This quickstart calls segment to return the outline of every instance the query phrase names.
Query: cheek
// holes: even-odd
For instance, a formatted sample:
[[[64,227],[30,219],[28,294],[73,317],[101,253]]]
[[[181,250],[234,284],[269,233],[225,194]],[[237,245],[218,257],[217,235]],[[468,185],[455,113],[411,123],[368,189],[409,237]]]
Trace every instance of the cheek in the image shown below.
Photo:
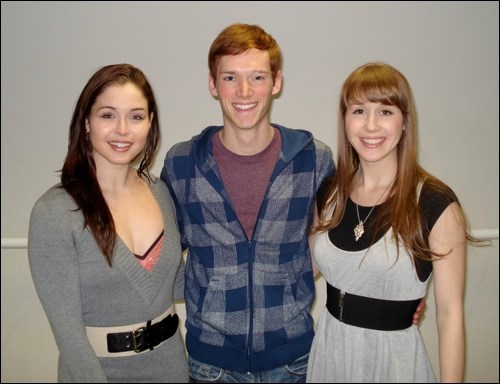
[[[227,85],[221,85],[217,88],[214,88],[212,91],[212,95],[215,96],[222,98],[230,96],[233,92],[233,88]]]
[[[261,97],[264,98],[269,98],[279,92],[279,88],[275,88],[272,84],[268,84],[264,85],[264,83],[262,86],[254,88],[256,93]]]
[[[148,136],[150,132],[150,128],[148,127],[146,127],[138,136],[138,140],[139,140],[145,144],[147,141]]]
[[[99,138],[99,132],[93,127],[88,134],[88,138],[90,142],[93,147],[100,141]]]
[[[394,149],[398,148],[400,142],[402,137],[402,130],[398,130],[400,131],[395,132],[393,136],[393,142],[392,140],[391,148]]]
[[[397,142],[398,140],[398,143],[400,139],[405,132],[403,126],[400,124],[396,124],[392,127],[392,131],[394,136]]]
[[[346,119],[345,124],[345,132],[347,137],[349,138],[353,136],[357,131],[358,130],[358,126],[354,121],[350,119]]]

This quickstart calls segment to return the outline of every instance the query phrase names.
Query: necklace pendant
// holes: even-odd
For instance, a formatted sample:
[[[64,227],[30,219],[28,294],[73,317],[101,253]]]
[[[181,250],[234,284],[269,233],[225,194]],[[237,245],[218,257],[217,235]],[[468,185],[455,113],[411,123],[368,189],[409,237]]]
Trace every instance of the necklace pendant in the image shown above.
[[[358,225],[354,228],[355,241],[358,241],[364,233],[364,226],[362,221],[360,220]]]

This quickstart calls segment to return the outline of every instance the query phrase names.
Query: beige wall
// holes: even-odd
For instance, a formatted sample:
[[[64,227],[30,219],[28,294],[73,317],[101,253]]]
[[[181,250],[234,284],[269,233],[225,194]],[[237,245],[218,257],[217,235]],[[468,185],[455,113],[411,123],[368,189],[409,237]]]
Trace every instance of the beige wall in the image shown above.
[[[89,76],[100,66],[118,62],[129,62],[142,68],[151,80],[159,103],[163,137],[153,172],[159,174],[165,152],[175,142],[188,139],[206,126],[221,123],[218,103],[210,97],[207,87],[207,53],[212,40],[223,27],[234,22],[259,23],[278,39],[284,54],[284,89],[273,105],[272,121],[292,127],[308,129],[335,150],[338,93],[343,80],[354,68],[368,61],[386,61],[404,72],[412,84],[417,102],[420,127],[420,161],[430,171],[445,180],[459,196],[475,234],[494,239],[490,248],[469,248],[466,295],[467,357],[466,382],[498,382],[498,315],[499,311],[498,246],[499,147],[498,128],[498,56],[498,2],[210,2],[2,2],[1,7],[1,264],[1,382],[50,382],[56,379],[57,351],[44,313],[34,290],[26,258],[26,241],[30,211],[36,199],[55,182],[65,156],[68,126],[76,99]],[[434,307],[432,293],[428,296],[428,306],[421,328],[436,371],[438,367]],[[324,281],[320,279],[314,315],[316,319],[325,301]],[[178,310],[184,317],[184,305],[179,303]]]

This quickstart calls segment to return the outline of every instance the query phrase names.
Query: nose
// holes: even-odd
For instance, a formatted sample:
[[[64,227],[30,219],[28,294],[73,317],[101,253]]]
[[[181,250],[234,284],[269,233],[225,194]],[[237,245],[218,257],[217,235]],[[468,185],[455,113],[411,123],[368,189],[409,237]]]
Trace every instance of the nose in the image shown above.
[[[238,91],[238,95],[243,97],[247,96],[251,94],[252,88],[250,83],[247,79],[243,79],[239,82]]]
[[[117,124],[115,130],[118,134],[122,135],[126,135],[127,134],[129,130],[128,127],[128,123],[126,118],[120,118],[117,120]]]
[[[379,128],[378,124],[378,120],[376,114],[374,113],[369,113],[366,121],[365,128],[369,131],[375,131]]]

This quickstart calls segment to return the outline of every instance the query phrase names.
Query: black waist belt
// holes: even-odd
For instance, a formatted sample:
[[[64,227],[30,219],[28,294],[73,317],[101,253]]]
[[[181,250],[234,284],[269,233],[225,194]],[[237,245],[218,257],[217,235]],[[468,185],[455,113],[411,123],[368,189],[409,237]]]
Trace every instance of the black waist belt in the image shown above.
[[[371,329],[389,331],[406,329],[412,325],[413,316],[421,299],[402,301],[384,300],[355,295],[343,292],[327,283],[327,301],[326,306],[331,315],[340,321],[350,325]]]
[[[160,322],[142,327],[130,332],[110,333],[107,334],[107,343],[109,352],[121,352],[130,351],[141,352],[147,349],[152,349],[175,334],[178,327],[178,314],[168,315],[168,316]]]

